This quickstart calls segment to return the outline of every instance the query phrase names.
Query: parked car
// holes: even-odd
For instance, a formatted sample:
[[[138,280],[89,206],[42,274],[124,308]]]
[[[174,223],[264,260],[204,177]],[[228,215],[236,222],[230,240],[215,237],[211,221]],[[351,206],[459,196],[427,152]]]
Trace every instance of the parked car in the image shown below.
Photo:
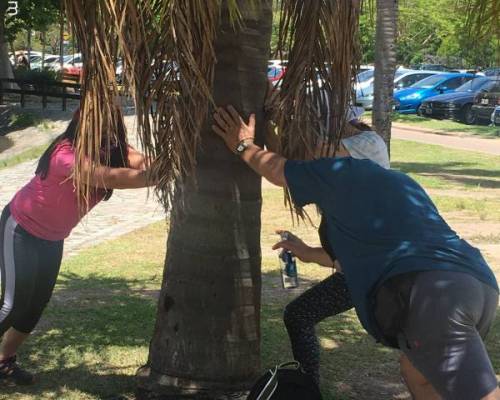
[[[495,85],[487,92],[482,93],[477,96],[476,97],[472,106],[472,110],[475,114],[476,120],[485,122],[491,121],[491,117],[494,112],[496,107],[500,105],[500,81],[497,79],[495,79]]]
[[[269,60],[268,63],[268,68],[267,72],[268,80],[274,85],[276,85],[284,75],[286,71],[287,61],[285,60]]]
[[[477,95],[490,91],[495,86],[496,81],[486,77],[479,76],[467,82],[451,93],[434,96],[429,98],[422,102],[420,109],[421,114],[427,116],[435,118],[445,118],[456,119],[468,124],[472,124],[476,122],[476,115],[472,108],[473,102]]]
[[[499,77],[500,75],[500,68],[498,67],[494,68],[490,68],[483,71],[483,73],[485,76],[496,77],[494,76]]]
[[[361,73],[368,70],[373,70],[374,68],[374,66],[372,65],[360,65],[359,69],[359,73]]]
[[[416,65],[411,65],[410,68],[416,70],[429,70],[446,72],[450,69],[449,68],[443,65],[439,64],[414,64]]]
[[[494,126],[500,126],[500,105],[497,105],[494,110],[491,116],[491,124]]]
[[[63,74],[72,79],[79,80],[81,76],[83,64],[83,61],[81,53],[78,53],[64,57]]]
[[[45,68],[53,69],[51,68],[54,62],[58,62],[59,60],[59,56],[50,54],[46,54],[44,57],[43,66]],[[41,70],[42,68],[42,57],[39,57],[31,62],[30,68],[33,70]]]
[[[427,77],[441,73],[438,71],[422,71],[414,70],[398,69],[395,74],[394,85],[394,91],[396,92],[406,88]],[[364,108],[368,110],[372,109],[373,103],[374,81],[372,78],[368,84],[356,91],[356,105]]]
[[[396,92],[394,96],[394,109],[399,112],[404,114],[419,113],[421,104],[424,100],[435,95],[449,93],[455,91],[458,87],[467,82],[476,76],[472,74],[454,73],[442,73],[431,76],[420,81],[405,89]]]
[[[63,56],[63,68],[68,68],[77,65],[82,64],[82,57],[81,53],[74,53],[76,54],[71,54]],[[59,60],[57,60],[57,62],[53,65],[53,69],[58,72],[61,68]]]

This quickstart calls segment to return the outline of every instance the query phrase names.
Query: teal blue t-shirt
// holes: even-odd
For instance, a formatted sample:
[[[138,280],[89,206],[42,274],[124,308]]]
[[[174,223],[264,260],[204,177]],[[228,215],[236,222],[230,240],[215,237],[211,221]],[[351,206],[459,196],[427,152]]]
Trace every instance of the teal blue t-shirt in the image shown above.
[[[327,225],[327,239],[342,267],[357,314],[364,328],[375,338],[379,339],[373,315],[374,291],[388,278],[404,273],[439,269],[467,273],[498,290],[497,280],[479,251],[460,238],[446,223],[429,197],[421,186],[406,174],[393,170],[387,170],[368,160],[347,158],[327,158],[311,161],[287,161],[285,167],[285,177],[295,205],[299,207],[309,204],[316,204],[320,209]]]

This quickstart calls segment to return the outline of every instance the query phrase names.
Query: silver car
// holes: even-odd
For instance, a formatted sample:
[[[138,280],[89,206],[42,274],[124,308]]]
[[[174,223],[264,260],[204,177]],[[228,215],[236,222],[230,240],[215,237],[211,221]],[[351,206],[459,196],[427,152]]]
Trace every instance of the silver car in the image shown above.
[[[437,71],[411,70],[399,68],[401,69],[396,70],[394,82],[394,92],[408,87],[419,81],[428,77],[443,72]],[[371,110],[373,106],[373,88],[374,76],[369,80],[365,81],[361,84],[356,85],[356,105],[364,108],[367,110]]]

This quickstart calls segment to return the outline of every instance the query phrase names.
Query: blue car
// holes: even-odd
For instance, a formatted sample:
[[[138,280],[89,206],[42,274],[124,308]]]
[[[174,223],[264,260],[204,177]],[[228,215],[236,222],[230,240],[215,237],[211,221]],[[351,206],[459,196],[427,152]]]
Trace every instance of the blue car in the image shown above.
[[[420,107],[423,101],[429,97],[452,92],[461,85],[476,77],[475,75],[466,73],[443,73],[434,75],[417,82],[408,88],[399,91],[394,95],[395,105],[395,111],[406,114],[420,113]]]

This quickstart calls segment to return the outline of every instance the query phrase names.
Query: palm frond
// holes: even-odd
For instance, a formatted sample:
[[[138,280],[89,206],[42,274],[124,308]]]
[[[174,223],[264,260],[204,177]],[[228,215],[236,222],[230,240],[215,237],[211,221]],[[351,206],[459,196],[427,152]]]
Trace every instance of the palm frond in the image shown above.
[[[64,0],[64,6],[78,38],[84,62],[84,67],[82,73],[82,98],[80,106],[80,133],[77,139],[76,149],[75,182],[81,207],[88,206],[90,195],[90,187],[86,184],[92,171],[104,162],[109,161],[111,143],[126,142],[126,134],[122,111],[119,102],[119,90],[115,79],[117,47],[117,37],[113,27],[109,22],[112,17],[110,13],[109,2],[97,0],[85,0],[84,6],[80,0]],[[89,163],[90,168],[84,170],[83,163]],[[101,149],[105,150],[102,154]]]
[[[345,131],[347,107],[353,98],[353,85],[359,61],[359,50],[357,37],[359,17],[359,4],[349,1],[334,0],[320,1],[306,1],[282,0],[281,4],[278,49],[278,56],[282,59],[284,52],[288,58],[287,72],[282,81],[280,96],[275,118],[281,138],[281,151],[288,159],[307,159],[313,156],[318,145],[323,142],[326,148],[337,147],[339,142]]]
[[[215,61],[214,42],[220,6],[219,1],[212,0],[208,1],[200,0],[138,1],[128,0],[125,7],[115,12],[120,46],[124,59],[124,69],[125,79],[134,97],[138,122],[139,134],[147,157],[152,160],[151,173],[154,180],[158,182],[157,193],[166,208],[170,207],[173,192],[172,178],[180,179],[194,168],[202,124],[205,120],[209,104],[213,104],[211,93]]]
[[[214,43],[220,8],[220,0],[84,0],[65,0],[69,19],[75,28],[84,58],[83,75],[83,98],[81,108],[81,134],[77,144],[78,158],[96,166],[100,164],[99,146],[108,136],[109,132],[120,132],[123,125],[123,117],[119,103],[114,64],[118,55],[124,58],[124,82],[134,99],[137,114],[139,134],[148,160],[152,161],[150,177],[157,182],[157,194],[167,209],[172,198],[172,180],[183,176],[194,168],[201,129],[207,113],[208,105],[213,103],[211,92],[215,62]],[[236,0],[228,0],[227,7],[235,24],[240,19]],[[82,168],[77,167],[75,175],[80,194],[85,187]],[[109,153],[108,148],[103,151]]]

